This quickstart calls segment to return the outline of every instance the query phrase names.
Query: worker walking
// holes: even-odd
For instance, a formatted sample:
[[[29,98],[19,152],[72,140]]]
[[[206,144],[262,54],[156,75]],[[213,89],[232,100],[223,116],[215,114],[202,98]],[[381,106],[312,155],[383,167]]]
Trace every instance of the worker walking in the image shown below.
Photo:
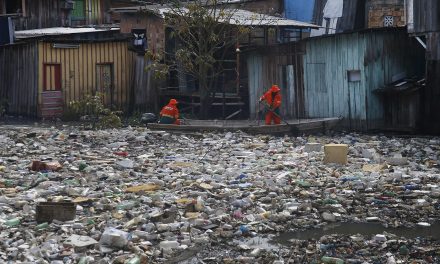
[[[177,106],[178,102],[174,99],[171,99],[167,105],[163,107],[160,113],[160,118],[159,123],[164,124],[171,124],[180,125],[179,114],[179,112]]]
[[[267,111],[265,118],[265,124],[267,125],[271,125],[273,119],[275,125],[277,125],[281,123],[280,113],[281,99],[280,88],[276,85],[272,85],[272,87],[260,98],[260,102],[264,101],[266,107],[265,107]]]

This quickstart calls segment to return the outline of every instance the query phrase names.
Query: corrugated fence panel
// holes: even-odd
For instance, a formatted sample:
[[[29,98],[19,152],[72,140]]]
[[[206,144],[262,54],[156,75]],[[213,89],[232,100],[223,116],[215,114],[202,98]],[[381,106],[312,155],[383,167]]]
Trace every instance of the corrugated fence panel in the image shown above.
[[[8,113],[31,116],[35,116],[37,111],[37,100],[36,91],[37,85],[36,66],[38,57],[37,46],[35,43],[27,43],[0,47],[0,100],[7,100],[8,104]]]
[[[247,66],[248,64],[249,88],[249,100],[250,114],[251,118],[256,118],[259,110],[257,101],[258,102],[259,98],[264,92],[262,76],[263,74],[263,57],[256,54],[251,54],[253,55],[248,57]]]
[[[304,82],[305,92],[306,117],[315,118],[343,116],[349,118],[349,104],[348,85],[346,79],[347,70],[354,67],[354,65],[351,60],[357,61],[356,52],[354,53],[351,39],[344,35],[335,35],[337,36],[326,38],[310,39],[306,44],[306,53],[304,56],[304,74],[305,78]]]
[[[413,0],[414,22],[414,29],[415,33],[422,33],[429,32],[440,31],[440,1],[436,0]]]
[[[310,118],[344,116],[344,125],[355,130],[363,130],[377,128],[384,125],[384,103],[381,96],[374,94],[374,90],[394,81],[401,76],[406,77],[423,76],[423,51],[409,38],[404,30],[396,30],[392,31],[372,31],[347,34],[340,34],[327,37],[313,38],[306,41],[306,53],[304,57],[304,77],[306,116]],[[348,71],[360,71],[360,80],[354,81],[348,81]]]
[[[108,103],[108,106],[113,106],[118,109],[124,110],[128,110],[130,104],[132,83],[133,79],[133,55],[128,51],[126,42],[121,41],[119,42],[110,42],[78,43],[78,48],[53,48],[53,43],[45,42],[40,42],[39,79],[39,90],[40,94],[45,88],[43,73],[43,69],[46,64],[59,64],[61,68],[61,89],[63,93],[64,102],[66,106],[70,101],[83,99],[88,94],[93,94],[97,92],[104,92],[105,96],[104,101]],[[108,85],[100,83],[102,87],[98,87],[98,78],[108,79]],[[111,70],[98,72],[97,67],[107,67]],[[105,74],[99,77],[98,74]]]
[[[385,125],[391,125],[385,123],[385,109],[386,103],[382,95],[375,94],[373,91],[395,81],[402,77],[410,77],[417,76],[422,77],[424,74],[424,51],[420,46],[403,31],[399,31],[392,34],[385,32],[379,32],[375,34],[364,34],[365,51],[364,62],[366,66],[366,78],[368,125],[368,129],[376,129],[385,127]],[[401,108],[400,111],[407,111],[408,109]],[[411,112],[406,116],[411,116]]]

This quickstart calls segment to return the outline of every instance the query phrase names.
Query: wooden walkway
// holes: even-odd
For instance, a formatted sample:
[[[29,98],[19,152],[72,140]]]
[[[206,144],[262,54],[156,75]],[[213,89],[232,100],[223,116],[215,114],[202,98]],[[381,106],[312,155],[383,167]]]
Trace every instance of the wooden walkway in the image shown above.
[[[241,131],[252,134],[291,134],[298,135],[316,132],[326,132],[336,127],[341,119],[339,118],[322,118],[320,119],[286,120],[288,124],[284,123],[277,125],[264,125],[264,120],[259,121],[241,120],[189,120],[187,119],[183,120],[182,125],[174,125],[151,123],[147,125],[148,128],[158,130],[187,132],[204,131],[218,132],[229,131]]]

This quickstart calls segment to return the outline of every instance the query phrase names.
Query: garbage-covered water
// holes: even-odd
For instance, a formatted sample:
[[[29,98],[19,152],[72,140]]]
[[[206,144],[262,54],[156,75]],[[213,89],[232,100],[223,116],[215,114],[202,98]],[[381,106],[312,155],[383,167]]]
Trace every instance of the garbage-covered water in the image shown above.
[[[320,228],[314,228],[300,231],[283,233],[272,240],[273,243],[278,243],[288,245],[291,239],[306,240],[314,239],[316,240],[327,235],[344,235],[349,236],[360,235],[368,237],[386,232],[406,239],[425,238],[425,239],[432,238],[436,240],[440,240],[440,222],[436,222],[430,226],[416,225],[409,227],[402,226],[400,227],[385,227],[381,224],[377,223],[340,223],[330,224]]]
[[[401,138],[387,135],[337,134],[325,136],[277,137],[263,135],[255,136],[242,133],[206,133],[174,134],[163,131],[151,131],[145,128],[131,128],[91,131],[67,125],[56,127],[41,126],[0,127],[0,263],[48,263],[52,264],[89,263],[125,263],[337,263],[432,263],[440,263],[440,246],[438,236],[433,239],[414,236],[418,233],[437,231],[440,217],[440,137],[411,137]],[[316,230],[298,234],[296,230]],[[281,233],[282,243],[275,242]]]

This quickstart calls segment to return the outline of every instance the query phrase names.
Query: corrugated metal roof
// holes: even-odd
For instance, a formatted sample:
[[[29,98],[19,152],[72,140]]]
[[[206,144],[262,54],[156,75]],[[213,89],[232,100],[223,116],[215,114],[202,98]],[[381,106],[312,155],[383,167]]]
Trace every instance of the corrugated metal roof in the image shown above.
[[[320,28],[320,26],[304,22],[278,17],[258,13],[240,9],[223,9],[220,11],[230,11],[231,13],[226,15],[224,19],[228,18],[228,21],[222,21],[233,25],[252,26],[281,26],[303,28]],[[171,8],[158,5],[147,5],[143,6],[120,8],[116,8],[110,9],[114,12],[129,13],[142,12],[152,12],[163,17],[164,14],[173,12]],[[180,10],[182,14],[186,12],[185,7]]]
[[[90,33],[108,31],[117,31],[121,28],[117,27],[107,28],[100,29],[94,28],[79,28],[59,27],[55,27],[51,28],[46,28],[29,30],[17,31],[16,30],[15,35],[17,39],[21,39],[37,37],[45,36],[64,35],[73,34]]]

